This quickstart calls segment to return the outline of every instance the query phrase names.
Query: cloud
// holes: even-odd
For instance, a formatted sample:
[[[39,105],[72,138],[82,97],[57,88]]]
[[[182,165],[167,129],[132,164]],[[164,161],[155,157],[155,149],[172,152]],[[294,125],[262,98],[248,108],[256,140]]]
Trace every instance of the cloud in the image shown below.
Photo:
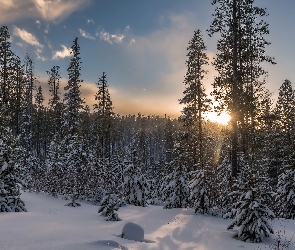
[[[47,59],[41,55],[42,51],[42,49],[38,48],[37,48],[35,52],[36,55],[38,60],[44,61]]]
[[[92,0],[0,0],[0,24],[6,24],[13,21],[21,19],[29,19],[34,18],[38,19],[41,18],[48,21],[60,21],[68,16],[77,10],[88,5]]]
[[[63,18],[67,16],[79,8],[83,5],[87,4],[90,0],[49,0],[51,1],[45,0],[34,0],[35,5],[37,9],[41,15],[45,20],[53,20],[57,19],[61,17]]]
[[[165,16],[164,25],[159,25],[158,29],[144,35],[136,35],[132,34],[132,37],[128,35],[128,44],[133,46],[124,46],[124,59],[127,65],[118,67],[117,74],[122,76],[127,72],[131,77],[123,82],[124,86],[128,86],[128,91],[124,89],[119,89],[120,96],[114,96],[114,105],[116,112],[128,113],[128,110],[134,114],[137,112],[148,114],[166,114],[172,117],[176,117],[180,115],[181,105],[179,105],[178,99],[182,98],[185,87],[183,83],[185,74],[187,69],[185,64],[188,44],[192,37],[197,23],[194,13],[186,12],[178,14],[172,14]],[[209,90],[207,87],[210,83],[207,76],[204,82],[205,88]],[[205,31],[203,34],[206,40]]]
[[[49,23],[48,25],[47,23],[45,30],[44,31],[47,35],[50,29]]]
[[[7,8],[12,7],[13,7],[13,1],[11,0],[0,0],[1,7]]]
[[[107,42],[111,44],[116,43],[121,44],[123,40],[125,37],[125,35],[119,33],[115,34],[111,34],[103,29],[104,28],[99,28],[97,32],[96,31],[96,36],[100,38],[100,40],[106,41]]]
[[[46,36],[44,36],[44,39],[47,44],[48,48],[52,49],[52,46],[50,42]]]
[[[91,23],[94,24],[95,24],[95,23],[93,19],[87,19],[87,24]]]
[[[125,31],[127,32],[130,31],[130,26],[129,25],[125,27]]]
[[[25,42],[33,46],[35,46],[42,49],[44,47],[33,34],[23,29],[17,28],[19,27],[14,26],[13,33],[14,36],[18,36],[20,38]]]
[[[53,59],[57,59],[61,58],[62,59],[66,57],[70,57],[71,55],[72,50],[71,48],[67,48],[66,45],[62,45],[60,46],[64,49],[60,51],[55,51],[53,54],[52,60]]]
[[[135,39],[134,38],[130,40],[129,45],[129,46],[135,43]]]
[[[41,25],[41,22],[38,20],[36,20],[36,24],[38,28],[39,29]]]
[[[79,29],[79,31],[82,37],[84,37],[91,40],[95,40],[97,39],[85,31],[81,29]]]

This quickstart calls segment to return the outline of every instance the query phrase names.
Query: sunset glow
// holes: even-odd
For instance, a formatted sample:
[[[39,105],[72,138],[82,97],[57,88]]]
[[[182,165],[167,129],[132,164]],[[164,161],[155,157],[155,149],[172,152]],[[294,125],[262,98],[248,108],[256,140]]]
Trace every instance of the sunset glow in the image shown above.
[[[221,113],[219,116],[218,114],[214,112],[209,112],[211,113],[206,114],[205,118],[212,122],[216,122],[224,125],[227,125],[230,120],[231,116],[230,115],[226,113]]]

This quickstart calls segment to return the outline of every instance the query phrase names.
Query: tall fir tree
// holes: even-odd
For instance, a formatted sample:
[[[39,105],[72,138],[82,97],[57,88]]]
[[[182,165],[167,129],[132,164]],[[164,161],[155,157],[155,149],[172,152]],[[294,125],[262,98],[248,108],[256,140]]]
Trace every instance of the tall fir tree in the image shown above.
[[[51,135],[55,135],[60,130],[61,124],[62,112],[63,106],[61,102],[60,93],[59,91],[60,87],[60,82],[61,78],[60,73],[60,67],[58,66],[53,66],[50,71],[46,71],[49,77],[48,81],[50,98],[48,103],[50,115],[51,125],[50,131]]]
[[[81,97],[80,85],[84,81],[80,79],[81,73],[81,64],[80,51],[80,47],[78,43],[78,38],[75,39],[71,48],[72,50],[72,57],[70,61],[70,64],[67,70],[68,72],[68,81],[66,87],[63,89],[66,91],[64,95],[64,101],[65,105],[63,126],[64,132],[68,135],[72,136],[76,135],[79,131],[79,127],[81,123],[81,112],[83,108],[84,101]]]
[[[0,106],[5,106],[8,108],[8,106],[13,105],[10,103],[10,94],[13,83],[13,78],[12,80],[13,73],[13,69],[12,67],[14,55],[12,51],[11,52],[10,35],[7,26],[2,26],[0,29],[0,91],[1,89],[0,96]],[[9,111],[8,109],[6,110]]]
[[[108,88],[106,75],[104,71],[102,77],[97,81],[98,90],[95,95],[95,99],[97,103],[94,104],[93,107],[95,113],[96,125],[96,131],[98,138],[99,143],[97,146],[98,150],[100,151],[99,156],[105,158],[110,158],[111,152],[111,131],[113,120],[113,116],[114,116],[111,98]]]
[[[187,49],[188,51],[186,64],[187,66],[187,70],[184,82],[186,86],[184,93],[183,91],[184,97],[180,100],[180,104],[184,104],[184,106],[180,120],[183,124],[186,134],[187,144],[186,142],[187,148],[190,152],[192,161],[190,164],[191,168],[195,169],[197,164],[198,164],[202,170],[204,166],[204,150],[203,148],[204,140],[203,124],[204,114],[210,110],[210,101],[207,96],[202,82],[203,81],[206,71],[203,67],[208,64],[208,58],[205,52],[206,48],[200,30],[195,31]]]
[[[249,128],[245,128],[246,124],[251,124],[251,129],[254,129],[254,121],[257,117],[256,112],[257,100],[262,89],[262,84],[261,79],[266,73],[261,66],[261,62],[268,62],[273,63],[273,59],[269,57],[265,54],[265,47],[270,44],[265,40],[264,36],[269,33],[268,28],[268,24],[260,19],[266,15],[265,9],[254,6],[254,0],[213,0],[212,4],[217,6],[213,15],[214,18],[208,31],[210,37],[215,33],[220,33],[220,38],[217,43],[217,54],[213,64],[218,73],[214,80],[213,87],[213,93],[215,100],[219,102],[219,110],[227,110],[231,116],[231,153],[232,175],[236,177],[238,173],[238,152],[246,149],[243,144],[239,139],[240,137],[245,138],[245,134],[248,134]]]
[[[21,177],[22,165],[20,165],[21,159],[23,157],[24,153],[18,141],[14,136],[9,128],[0,125],[0,212],[18,212],[27,211],[23,202],[20,197],[20,185],[24,184]],[[5,113],[1,107],[0,111],[0,115],[1,119],[8,119],[5,117]]]

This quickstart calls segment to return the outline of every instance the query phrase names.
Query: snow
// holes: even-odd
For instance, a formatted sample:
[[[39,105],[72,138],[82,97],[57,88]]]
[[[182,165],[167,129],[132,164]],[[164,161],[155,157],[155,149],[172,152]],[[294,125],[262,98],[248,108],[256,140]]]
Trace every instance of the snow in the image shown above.
[[[231,238],[235,230],[226,230],[227,226],[233,221],[207,215],[195,214],[193,210],[181,208],[173,209],[164,209],[160,206],[151,206],[145,207],[129,205],[120,208],[118,213],[122,221],[105,221],[103,217],[97,214],[98,206],[82,202],[80,207],[72,207],[64,206],[67,201],[42,194],[24,192],[20,198],[25,201],[28,212],[14,213],[0,213],[0,235],[1,249],[10,250],[86,250],[103,250],[112,249],[135,250],[172,250],[176,249],[183,250],[207,250],[216,249],[220,250],[255,249],[266,249],[263,243],[248,243]],[[128,222],[132,222],[142,226],[145,234],[143,242],[121,238],[122,228]],[[276,231],[280,228],[286,231],[286,238],[290,240],[295,233],[295,220],[276,219],[272,222]],[[273,239],[265,239],[265,243],[272,243]],[[295,244],[289,248],[295,250]]]
[[[144,239],[144,230],[141,226],[131,222],[127,222],[124,226],[122,230],[122,238],[138,241],[143,241]]]

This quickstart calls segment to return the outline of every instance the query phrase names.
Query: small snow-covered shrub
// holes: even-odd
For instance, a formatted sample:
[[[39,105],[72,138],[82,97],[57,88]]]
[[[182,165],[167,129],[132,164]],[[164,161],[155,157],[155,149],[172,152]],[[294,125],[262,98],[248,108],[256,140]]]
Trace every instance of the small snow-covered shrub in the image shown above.
[[[98,213],[101,213],[101,217],[102,216],[106,217],[106,221],[120,221],[121,219],[119,218],[117,213],[114,212],[119,210],[119,201],[116,194],[107,194],[102,200],[100,208],[98,209]]]
[[[71,202],[66,204],[65,206],[76,207],[81,206],[81,204],[76,202],[77,196],[75,192],[73,192],[73,194],[71,196]]]

